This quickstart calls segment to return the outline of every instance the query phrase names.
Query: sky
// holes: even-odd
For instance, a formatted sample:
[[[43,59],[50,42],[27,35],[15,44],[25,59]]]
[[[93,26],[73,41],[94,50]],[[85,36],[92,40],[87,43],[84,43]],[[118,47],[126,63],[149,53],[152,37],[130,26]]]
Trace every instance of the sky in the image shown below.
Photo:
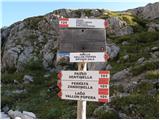
[[[108,9],[114,11],[118,11],[125,10],[142,6],[144,6],[149,3],[153,3],[159,0],[0,0],[1,2],[0,6],[1,10],[0,17],[1,18],[0,27],[8,26],[18,21],[20,21],[26,18],[36,16],[43,15],[53,11],[54,10],[63,8],[74,9],[84,8],[88,8],[93,9],[91,8]]]

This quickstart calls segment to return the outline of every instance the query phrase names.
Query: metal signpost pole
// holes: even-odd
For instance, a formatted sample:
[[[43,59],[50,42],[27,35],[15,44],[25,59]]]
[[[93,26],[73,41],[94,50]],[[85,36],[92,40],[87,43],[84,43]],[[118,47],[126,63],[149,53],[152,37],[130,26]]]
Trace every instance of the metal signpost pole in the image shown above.
[[[86,119],[86,101],[78,100],[77,103],[77,119]],[[79,71],[84,70],[82,71],[87,71],[87,63],[78,63],[78,70],[81,70]]]

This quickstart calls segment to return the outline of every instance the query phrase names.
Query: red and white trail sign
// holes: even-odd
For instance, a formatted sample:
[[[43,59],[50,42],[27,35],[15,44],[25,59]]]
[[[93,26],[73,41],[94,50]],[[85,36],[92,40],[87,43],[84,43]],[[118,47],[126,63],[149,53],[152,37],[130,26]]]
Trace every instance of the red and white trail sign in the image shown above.
[[[109,59],[109,55],[105,52],[73,52],[75,53],[70,53],[69,59],[70,57],[70,62],[104,62],[108,60]]]
[[[58,77],[59,81],[58,82],[58,86],[61,90],[58,95],[63,99],[76,100],[94,101],[103,102],[108,102],[109,100],[109,86],[110,72],[108,71],[62,71],[58,73]]]
[[[100,80],[103,81],[108,80],[105,78],[108,78],[109,80],[110,76],[110,71],[62,71],[58,73],[58,79],[63,80],[72,80],[70,81],[75,80],[79,80],[92,81],[96,81]]]
[[[59,18],[59,27],[62,28],[102,28],[106,29],[104,28],[108,27],[108,21],[106,21],[103,19],[91,19],[85,18],[87,19],[81,18]]]
[[[69,91],[65,90],[64,92],[63,90],[58,93],[59,97],[61,97],[61,99],[74,100],[79,100],[90,101],[105,102],[109,102],[109,94],[108,89],[107,89],[103,91],[99,90],[101,91],[95,91],[93,92],[89,91],[91,92],[83,90]]]

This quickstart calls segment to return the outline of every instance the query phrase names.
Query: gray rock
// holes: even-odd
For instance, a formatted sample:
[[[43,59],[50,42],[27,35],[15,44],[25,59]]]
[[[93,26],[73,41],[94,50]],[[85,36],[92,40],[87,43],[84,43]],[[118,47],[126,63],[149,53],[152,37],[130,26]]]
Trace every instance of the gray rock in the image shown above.
[[[127,119],[129,117],[124,113],[119,112],[118,114],[119,114],[120,119]]]
[[[129,57],[129,55],[126,55],[122,57],[124,58],[122,59],[127,60]]]
[[[115,58],[118,54],[120,50],[120,48],[114,44],[107,44],[106,49],[107,53],[108,52],[110,59],[111,59]]]
[[[23,114],[19,111],[17,111],[9,110],[8,112],[8,116],[14,119],[17,117],[24,118]]]
[[[156,60],[157,58],[158,60],[158,56],[153,53],[149,53],[151,54],[151,58]]]
[[[131,75],[131,74],[128,69],[124,69],[124,70],[118,72],[113,75],[111,79],[114,81],[121,80],[125,79],[126,78]]]
[[[153,47],[152,46],[151,51],[158,51],[160,49],[157,47]]]
[[[6,114],[3,112],[1,112],[1,118],[0,119],[10,119],[10,117]]]
[[[13,94],[17,94],[26,93],[26,89],[22,90],[18,90],[12,91]]]
[[[119,36],[128,35],[133,33],[133,28],[129,26],[125,26],[127,27],[124,27],[120,29],[115,31],[116,34],[114,35]]]
[[[103,12],[101,12],[97,9],[93,10],[92,9],[91,14],[92,16],[97,17],[103,14],[101,13]]]
[[[137,61],[138,64],[142,64],[144,62],[145,58],[143,56],[141,59],[140,57]]]
[[[33,82],[33,77],[29,75],[25,75],[23,79],[24,83],[29,83]]]
[[[109,105],[104,104],[104,105],[99,107],[94,110],[93,115],[96,116],[97,116],[97,115],[100,111],[103,112],[101,111],[106,112],[112,112],[116,115],[119,116],[116,114],[118,114],[115,109],[108,106]]]
[[[132,13],[137,16],[143,19],[146,19],[149,20],[147,19],[152,20],[158,18],[159,18],[159,3],[157,2],[152,4],[150,3],[145,6],[146,7],[141,7],[133,9],[127,10],[127,11]]]
[[[148,91],[148,94],[153,96],[154,95],[158,93],[158,91],[155,87],[154,89]]]
[[[16,84],[20,83],[16,80],[14,80],[14,83]]]
[[[24,111],[22,112],[25,117],[25,119],[35,119],[36,117],[36,115],[35,114],[31,112]]]
[[[126,41],[124,41],[123,40],[122,45],[128,45],[130,44]]]
[[[106,63],[88,63],[87,66],[88,66],[88,70],[105,70],[106,66]]]
[[[111,70],[112,68],[112,67],[109,63],[106,67],[106,70]]]
[[[50,74],[47,74],[43,76],[46,78],[50,77]]]
[[[152,22],[146,25],[148,27],[148,31],[152,32],[160,30],[159,29],[159,24]]]
[[[6,113],[9,111],[9,107],[7,106],[6,106],[2,108],[2,110],[5,114]]]
[[[108,20],[110,24],[110,26],[111,26],[109,31],[106,32],[109,34],[114,34],[116,36],[121,36],[131,34],[133,33],[133,28],[127,25],[127,22],[122,20],[118,17],[112,17],[108,19]]]

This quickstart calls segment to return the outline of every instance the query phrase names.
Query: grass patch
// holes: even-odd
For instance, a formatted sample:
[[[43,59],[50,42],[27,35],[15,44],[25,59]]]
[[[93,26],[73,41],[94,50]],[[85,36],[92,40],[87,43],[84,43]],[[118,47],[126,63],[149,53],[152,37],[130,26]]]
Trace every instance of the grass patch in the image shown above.
[[[158,119],[159,117],[158,96],[159,95],[152,96],[140,94],[132,94],[132,95],[120,98],[118,98],[118,97],[111,101],[111,103],[115,109],[124,113],[132,117],[132,118],[136,118],[151,119]]]
[[[137,75],[144,72],[148,70],[154,70],[159,68],[159,63],[157,62],[146,62],[145,64],[139,65],[134,66],[131,71],[132,71],[133,75]]]
[[[152,71],[147,71],[145,77],[147,79],[152,79],[150,80],[154,79],[158,79],[159,77],[159,70],[150,70]]]

